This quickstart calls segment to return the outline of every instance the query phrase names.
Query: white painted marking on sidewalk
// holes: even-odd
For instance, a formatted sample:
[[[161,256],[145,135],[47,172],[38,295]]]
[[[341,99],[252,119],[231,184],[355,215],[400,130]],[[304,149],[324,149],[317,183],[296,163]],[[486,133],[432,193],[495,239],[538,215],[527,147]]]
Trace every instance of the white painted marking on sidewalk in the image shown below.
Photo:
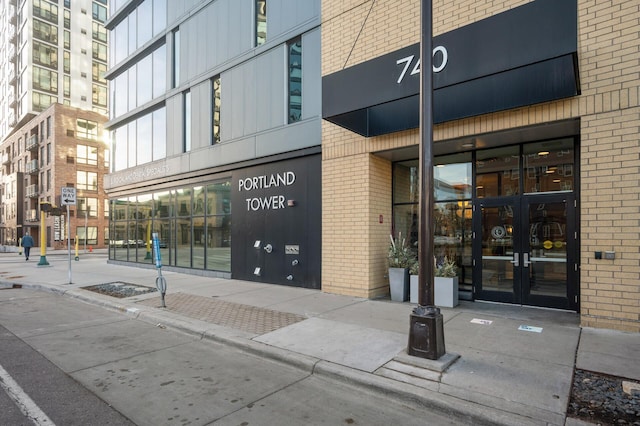
[[[540,333],[543,331],[543,328],[539,327],[524,325],[520,325],[518,329],[518,330],[522,331],[526,331]]]
[[[472,323],[484,325],[491,325],[493,321],[492,320],[488,320],[475,318],[470,321]]]
[[[0,387],[2,387],[10,398],[14,401],[22,413],[28,418],[37,426],[56,426],[48,417],[21,388],[2,366],[0,366]]]

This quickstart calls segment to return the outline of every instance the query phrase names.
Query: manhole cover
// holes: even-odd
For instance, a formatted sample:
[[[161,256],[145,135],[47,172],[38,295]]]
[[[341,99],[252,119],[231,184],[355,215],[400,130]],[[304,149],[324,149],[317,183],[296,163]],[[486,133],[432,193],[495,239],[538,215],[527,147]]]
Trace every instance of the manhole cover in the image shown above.
[[[111,282],[113,283],[108,283],[85,287],[83,289],[119,298],[124,298],[158,291],[157,289],[140,285],[122,282]]]

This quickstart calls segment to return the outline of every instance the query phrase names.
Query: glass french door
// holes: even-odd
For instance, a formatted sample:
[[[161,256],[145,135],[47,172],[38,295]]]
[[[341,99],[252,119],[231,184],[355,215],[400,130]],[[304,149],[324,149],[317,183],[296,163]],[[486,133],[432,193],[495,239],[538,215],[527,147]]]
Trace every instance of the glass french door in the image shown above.
[[[474,249],[475,299],[573,310],[577,310],[577,268],[576,260],[575,207],[572,193],[516,196],[479,200],[479,206],[476,210],[476,235]]]

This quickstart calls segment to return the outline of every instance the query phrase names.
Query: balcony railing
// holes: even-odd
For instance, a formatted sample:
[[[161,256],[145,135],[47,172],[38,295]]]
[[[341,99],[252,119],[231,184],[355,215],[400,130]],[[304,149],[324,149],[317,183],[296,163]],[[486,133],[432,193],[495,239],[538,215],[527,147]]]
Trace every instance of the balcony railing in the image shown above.
[[[34,184],[29,186],[26,189],[26,197],[30,198],[34,198],[38,196],[38,185]]]
[[[37,209],[30,209],[25,212],[25,221],[30,222],[38,222],[39,220],[38,213]]]
[[[28,150],[37,150],[38,146],[38,135],[31,135],[27,141],[26,148]]]
[[[36,159],[32,160],[26,164],[26,173],[28,174],[32,174],[37,172],[38,170],[38,161],[39,160]]]

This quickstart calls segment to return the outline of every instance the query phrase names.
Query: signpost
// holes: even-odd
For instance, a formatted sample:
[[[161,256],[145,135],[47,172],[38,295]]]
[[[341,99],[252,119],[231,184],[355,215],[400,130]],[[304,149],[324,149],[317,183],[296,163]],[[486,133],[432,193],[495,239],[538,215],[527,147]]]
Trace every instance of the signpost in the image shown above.
[[[67,212],[67,230],[68,250],[69,268],[68,266],[69,280],[69,284],[72,284],[71,259],[70,231],[70,217],[69,206],[71,205],[76,206],[76,188],[70,187],[61,187],[61,205],[66,206]],[[86,228],[85,231],[86,234]]]

